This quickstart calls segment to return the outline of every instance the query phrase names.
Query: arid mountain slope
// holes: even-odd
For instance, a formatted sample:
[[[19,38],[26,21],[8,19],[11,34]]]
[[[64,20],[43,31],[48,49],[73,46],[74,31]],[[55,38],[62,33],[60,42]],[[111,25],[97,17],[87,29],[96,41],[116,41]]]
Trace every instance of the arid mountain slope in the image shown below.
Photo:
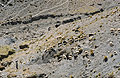
[[[119,49],[120,43],[120,25],[119,27],[120,13],[119,0],[10,0],[6,2],[1,1],[1,5],[0,22],[1,20],[0,29],[0,57],[0,77],[3,78],[119,78],[120,76],[120,47]]]

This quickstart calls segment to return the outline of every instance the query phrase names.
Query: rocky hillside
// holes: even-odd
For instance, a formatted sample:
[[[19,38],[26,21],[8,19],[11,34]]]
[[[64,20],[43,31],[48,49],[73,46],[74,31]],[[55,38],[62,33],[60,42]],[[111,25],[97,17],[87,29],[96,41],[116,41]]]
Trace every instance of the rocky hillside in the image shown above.
[[[120,43],[120,28],[119,24],[120,16],[120,0],[0,0],[0,78],[120,78],[120,47],[119,49]]]

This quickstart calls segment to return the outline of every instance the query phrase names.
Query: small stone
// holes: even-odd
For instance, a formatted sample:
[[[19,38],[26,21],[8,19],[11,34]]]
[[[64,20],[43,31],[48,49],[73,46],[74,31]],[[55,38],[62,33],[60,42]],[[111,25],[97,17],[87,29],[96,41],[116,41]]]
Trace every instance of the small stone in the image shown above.
[[[18,69],[18,61],[14,61],[16,62],[16,69]]]
[[[104,60],[102,61],[107,62],[108,61],[108,57],[106,56],[104,56]]]
[[[89,37],[94,36],[94,33],[90,33],[89,36]]]
[[[70,77],[70,78],[74,78],[71,74]]]
[[[120,34],[120,28],[119,28],[117,30]]]
[[[120,67],[117,69],[120,70]]]
[[[93,56],[94,56],[94,54],[93,50],[90,50],[90,55]]]
[[[49,27],[48,30],[49,32],[51,29],[51,27]]]
[[[68,57],[69,60],[72,60],[72,56],[70,54]]]
[[[117,55],[117,51],[114,51],[114,54]]]
[[[89,65],[91,62],[91,60],[89,58],[88,61]]]
[[[19,48],[22,49],[28,48],[30,47],[26,44],[24,45],[20,45]]]
[[[67,41],[63,41],[63,44],[66,45],[67,43]]]
[[[78,54],[81,54],[83,51],[82,47],[81,49],[80,47]]]
[[[74,59],[77,59],[79,53],[78,49],[76,52],[75,50],[72,54],[74,57]]]
[[[95,45],[95,47],[94,45],[95,49],[99,47],[100,46]]]
[[[60,23],[57,23],[55,26],[57,29],[60,25]]]
[[[115,61],[115,59],[112,59],[112,61]]]
[[[117,30],[114,28],[110,28],[111,33],[115,32]]]
[[[93,40],[93,36],[90,36],[89,39],[89,41],[92,41]]]
[[[100,25],[100,28],[104,26]]]
[[[85,51],[85,55],[87,58],[88,54],[88,51]]]
[[[85,51],[85,54],[88,54],[88,51]]]
[[[98,76],[101,76],[101,73],[98,73]]]
[[[75,32],[77,35],[80,31],[76,29]]]
[[[74,59],[76,60],[78,56],[76,55],[74,55]]]
[[[80,52],[78,50],[74,52],[74,54],[78,54]]]
[[[72,45],[73,44],[75,40],[72,38],[69,40],[69,44]]]
[[[110,51],[106,51],[109,53],[110,53]]]
[[[0,71],[4,70],[6,68],[4,66],[0,65]]]
[[[66,59],[67,58],[65,54],[63,54],[62,57],[64,59]]]
[[[110,57],[113,57],[113,54],[111,54]]]
[[[58,43],[58,47],[62,46],[62,43]]]
[[[113,42],[110,42],[110,46],[113,47],[114,46]]]

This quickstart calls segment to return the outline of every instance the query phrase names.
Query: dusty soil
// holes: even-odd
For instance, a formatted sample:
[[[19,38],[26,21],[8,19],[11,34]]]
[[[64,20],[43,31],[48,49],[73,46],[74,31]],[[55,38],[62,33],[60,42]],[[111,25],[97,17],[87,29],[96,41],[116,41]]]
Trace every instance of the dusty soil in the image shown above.
[[[120,78],[120,39],[120,28],[119,24],[120,18],[120,0],[0,0],[0,78]]]

